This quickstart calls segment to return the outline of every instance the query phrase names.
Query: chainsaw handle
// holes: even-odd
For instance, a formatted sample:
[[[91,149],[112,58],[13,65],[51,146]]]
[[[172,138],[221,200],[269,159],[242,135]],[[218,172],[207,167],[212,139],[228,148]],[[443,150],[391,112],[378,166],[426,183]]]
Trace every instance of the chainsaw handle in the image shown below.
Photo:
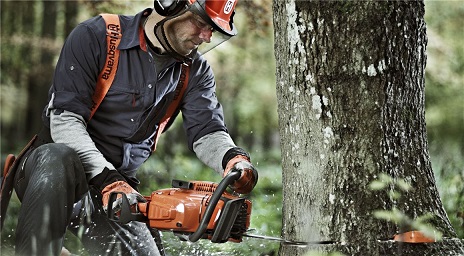
[[[139,212],[133,213],[131,210],[131,204],[130,204],[126,194],[122,192],[117,191],[115,192],[111,192],[111,193],[108,200],[107,217],[111,220],[124,224],[126,224],[130,222],[131,221],[139,221],[143,222],[147,220],[146,216]],[[117,200],[118,196],[119,194],[121,197],[121,203],[119,216],[118,217],[116,212],[113,208],[113,203]]]
[[[237,169],[233,168],[221,181],[218,185],[216,189],[213,193],[211,197],[207,207],[199,225],[198,229],[193,233],[188,236],[188,240],[192,242],[198,241],[204,234],[213,213],[222,195],[229,185],[233,184],[237,180],[241,177],[241,171]]]

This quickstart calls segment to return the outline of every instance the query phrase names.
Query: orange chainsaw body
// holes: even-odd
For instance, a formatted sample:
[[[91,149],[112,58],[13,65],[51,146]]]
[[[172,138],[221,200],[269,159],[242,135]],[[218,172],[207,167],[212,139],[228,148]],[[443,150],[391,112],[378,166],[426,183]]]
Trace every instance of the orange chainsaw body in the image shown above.
[[[173,180],[173,188],[154,191],[149,197],[145,197],[147,203],[138,203],[139,211],[148,218],[147,222],[150,227],[163,231],[172,231],[177,234],[190,234],[198,230],[200,223],[203,218],[211,197],[216,189],[218,184],[212,182],[198,181],[183,181]],[[214,242],[224,242],[228,241],[237,242],[241,242],[242,234],[248,230],[250,224],[251,208],[251,201],[247,199],[239,197],[224,191],[216,205],[209,221],[203,238],[207,238]]]

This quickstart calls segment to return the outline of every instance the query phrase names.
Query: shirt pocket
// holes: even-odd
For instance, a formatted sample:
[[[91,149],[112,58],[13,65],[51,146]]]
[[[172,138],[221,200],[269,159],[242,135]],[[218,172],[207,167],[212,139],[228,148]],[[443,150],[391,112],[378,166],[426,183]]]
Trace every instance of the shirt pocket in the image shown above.
[[[105,98],[111,105],[116,110],[123,111],[131,108],[140,110],[143,109],[143,94],[138,85],[126,85],[114,83],[110,88]]]

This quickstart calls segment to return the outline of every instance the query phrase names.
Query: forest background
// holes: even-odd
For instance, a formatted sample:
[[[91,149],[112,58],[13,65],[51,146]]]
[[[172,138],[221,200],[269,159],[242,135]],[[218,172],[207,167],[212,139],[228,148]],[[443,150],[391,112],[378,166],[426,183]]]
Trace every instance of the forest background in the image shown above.
[[[211,63],[216,76],[218,96],[224,106],[227,126],[236,143],[250,151],[252,159],[260,174],[258,185],[249,197],[253,203],[251,226],[257,234],[279,236],[281,231],[281,204],[282,193],[280,151],[277,110],[274,51],[271,0],[241,1],[238,5],[236,19],[239,35],[205,55]],[[45,105],[55,63],[65,38],[72,28],[80,22],[100,13],[106,12],[132,15],[152,5],[152,1],[113,1],[109,0],[89,1],[7,1],[1,0],[1,85],[0,89],[1,107],[1,150],[2,164],[7,153],[17,153],[32,135],[40,129],[40,114]],[[452,223],[460,238],[464,238],[464,42],[464,1],[425,1],[428,42],[426,76],[426,117],[430,156],[442,201]],[[138,175],[143,182],[140,190],[145,196],[155,190],[169,187],[172,179],[220,181],[220,177],[197,160],[193,153],[188,151],[180,117],[174,126],[163,135],[156,153],[144,165]],[[163,232],[166,249],[170,255],[222,255],[225,251],[229,255],[271,255],[276,253],[279,243],[245,238],[242,243],[211,244],[208,240],[195,243],[181,242],[169,232]],[[21,203],[13,197],[8,214],[7,222],[1,234],[1,255],[11,255],[14,242],[15,218]],[[66,245],[72,252],[86,255],[78,241],[72,234],[67,234]]]

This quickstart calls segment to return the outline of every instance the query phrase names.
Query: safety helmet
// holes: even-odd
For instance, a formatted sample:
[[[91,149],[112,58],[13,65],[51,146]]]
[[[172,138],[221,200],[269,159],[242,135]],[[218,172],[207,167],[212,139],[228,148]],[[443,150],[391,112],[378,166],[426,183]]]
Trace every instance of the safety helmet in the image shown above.
[[[155,26],[155,34],[165,49],[176,58],[186,62],[190,59],[190,61],[197,51],[200,55],[205,53],[234,36],[237,35],[237,30],[233,22],[233,17],[235,13],[235,7],[238,0],[154,0],[154,8],[156,12],[165,18]],[[214,29],[215,33],[213,35],[210,43],[204,43],[193,53],[189,56],[181,56],[173,49],[166,37],[164,28],[164,23],[169,20],[174,19],[189,11],[197,15]]]

